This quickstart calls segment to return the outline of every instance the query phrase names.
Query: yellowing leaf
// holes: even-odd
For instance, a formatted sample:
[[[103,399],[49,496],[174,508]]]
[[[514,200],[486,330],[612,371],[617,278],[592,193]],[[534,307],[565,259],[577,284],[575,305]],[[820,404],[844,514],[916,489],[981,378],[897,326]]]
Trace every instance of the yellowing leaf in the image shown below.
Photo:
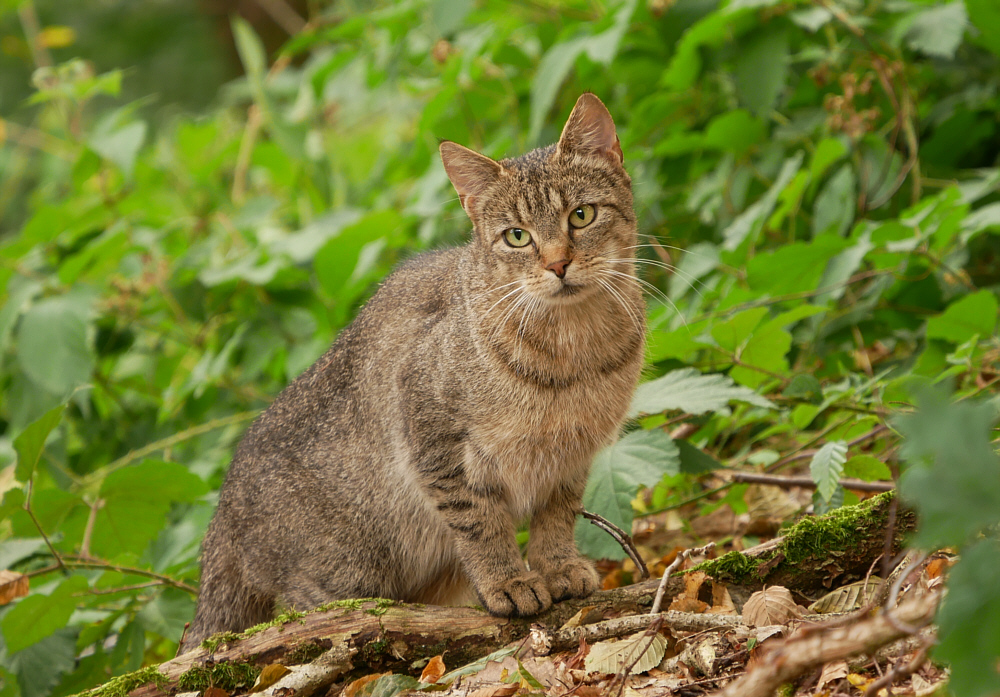
[[[658,665],[662,661],[667,645],[666,639],[658,633],[651,638],[643,632],[623,640],[600,642],[592,646],[585,660],[585,669],[589,672],[609,674],[618,674],[630,666],[630,675],[645,672]]]
[[[435,683],[443,676],[446,670],[442,657],[439,655],[432,657],[426,666],[423,670],[419,679],[420,683],[426,683],[430,684]]]
[[[260,692],[277,683],[280,679],[291,671],[288,667],[280,664],[271,664],[263,668],[250,692],[253,693]]]

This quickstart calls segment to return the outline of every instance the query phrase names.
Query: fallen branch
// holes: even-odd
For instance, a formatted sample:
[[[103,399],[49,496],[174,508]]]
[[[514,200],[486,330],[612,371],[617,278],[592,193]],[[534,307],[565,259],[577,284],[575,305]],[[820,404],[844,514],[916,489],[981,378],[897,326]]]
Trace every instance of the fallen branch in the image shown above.
[[[782,685],[794,680],[809,670],[832,661],[843,660],[856,655],[871,653],[909,633],[900,630],[883,612],[875,617],[833,627],[802,626],[794,635],[765,652],[754,668],[719,691],[712,693],[709,697],[770,697]],[[894,612],[895,618],[915,627],[923,627],[931,622],[937,609],[940,593],[932,592],[903,602]]]

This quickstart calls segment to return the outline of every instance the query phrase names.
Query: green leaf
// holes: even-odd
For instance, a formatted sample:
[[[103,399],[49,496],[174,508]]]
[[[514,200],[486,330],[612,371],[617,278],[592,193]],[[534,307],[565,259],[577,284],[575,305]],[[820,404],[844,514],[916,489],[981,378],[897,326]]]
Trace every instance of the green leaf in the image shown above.
[[[740,155],[744,153],[752,147],[763,140],[766,130],[764,123],[744,109],[737,109],[718,116],[712,119],[706,127],[703,140],[704,147],[712,148]]]
[[[17,453],[17,464],[15,470],[15,478],[19,481],[26,482],[31,476],[39,460],[48,436],[61,421],[66,405],[63,404],[51,410],[27,427],[14,441],[14,446]]]
[[[980,31],[976,41],[986,47],[1000,58],[1000,6],[993,0],[965,0],[965,4],[969,21]]]
[[[863,454],[850,458],[844,465],[844,476],[847,477],[860,479],[866,481],[887,481],[892,479],[892,475],[889,467],[876,458],[870,455]]]
[[[143,607],[137,615],[143,626],[152,631],[172,641],[179,642],[183,633],[186,623],[194,616],[195,608],[195,601],[187,592],[174,588],[166,588],[154,600]]]
[[[912,18],[906,36],[906,42],[909,47],[930,56],[947,59],[953,59],[962,40],[968,21],[964,2],[958,0],[946,4],[930,7],[921,11]]]
[[[966,342],[976,335],[983,338],[992,336],[997,324],[998,304],[996,296],[990,291],[982,290],[966,296],[953,303],[940,315],[928,319],[926,334],[928,338],[938,338],[958,344]]]
[[[679,451],[680,465],[680,472],[696,476],[725,467],[724,465],[713,457],[696,447],[686,440],[678,439],[673,441]]]
[[[794,376],[783,391],[783,395],[787,397],[802,399],[807,400],[813,404],[818,404],[822,402],[823,398],[823,392],[821,383],[813,375],[801,373]]]
[[[750,309],[739,313],[728,320],[712,327],[711,334],[721,348],[730,352],[736,352],[750,336],[768,313],[768,309],[764,307]]]
[[[371,691],[367,693],[370,697],[393,697],[405,691],[411,691],[418,687],[419,681],[412,677],[407,675],[398,674],[384,675],[372,683]]]
[[[998,416],[992,404],[967,401],[951,403],[947,394],[940,390],[926,389],[918,395],[916,412],[897,417],[895,421],[904,438],[901,452],[907,466],[900,479],[899,487],[903,499],[917,508],[921,523],[913,543],[925,549],[935,549],[948,546],[959,547],[973,539],[980,531],[997,524],[1000,519],[1000,463],[990,441],[990,429]]]
[[[728,375],[737,382],[752,388],[757,388],[774,374],[782,375],[788,371],[789,366],[785,357],[791,348],[793,338],[789,332],[775,325],[769,323],[754,332],[747,343],[738,354],[740,365],[734,366]]]
[[[21,697],[48,697],[54,687],[59,684],[60,677],[74,668],[76,656],[76,630],[72,628],[61,628],[45,638],[9,655],[4,662],[16,676],[21,692]]]
[[[772,110],[785,87],[789,66],[789,38],[787,28],[774,22],[771,26],[757,32],[740,48],[734,71],[734,80],[737,94],[741,102],[757,115],[766,116]]]
[[[818,286],[828,261],[849,245],[848,241],[832,235],[825,235],[810,242],[801,242],[784,245],[772,252],[757,255],[747,263],[747,282],[751,289],[758,293],[775,296],[815,290]]]
[[[162,529],[171,506],[174,502],[192,502],[208,491],[207,484],[180,463],[146,460],[139,464],[114,471],[105,478],[100,490],[100,497],[105,504],[97,511],[91,541],[91,551],[98,556],[113,557],[124,552],[142,553]],[[85,525],[85,516],[79,516],[74,527]]]
[[[111,130],[98,132],[91,136],[89,143],[92,150],[105,159],[111,161],[120,168],[127,179],[131,179],[138,154],[146,137],[147,127],[146,122],[136,121]]]
[[[729,224],[723,232],[724,241],[723,248],[729,251],[737,249],[748,237],[755,238],[762,227],[764,222],[771,214],[782,191],[793,179],[801,165],[804,155],[800,152],[785,161],[774,183],[760,199],[746,209]]]
[[[639,386],[635,393],[629,412],[632,417],[642,413],[651,414],[674,410],[680,410],[689,414],[698,414],[722,410],[731,401],[739,401],[766,408],[776,408],[770,401],[748,388],[734,385],[733,380],[727,376],[719,374],[702,374],[695,368],[684,368],[670,372],[663,376]]]
[[[815,454],[810,463],[810,473],[813,480],[817,485],[817,491],[824,501],[830,502],[839,487],[839,481],[843,474],[848,449],[846,442],[839,440],[825,443]]]
[[[633,515],[632,503],[640,485],[654,485],[665,474],[678,474],[680,467],[680,454],[672,439],[661,428],[648,431],[634,431],[595,455],[583,501],[584,507],[589,511],[601,515],[627,532],[631,530]],[[611,537],[584,519],[579,519],[576,530],[576,538],[582,552],[593,558],[623,559],[626,554]]]
[[[840,236],[844,236],[853,224],[855,215],[856,191],[856,182],[853,169],[849,163],[839,168],[823,187],[815,201],[812,229],[814,237],[831,231]]]
[[[384,210],[368,214],[352,224],[346,226],[317,252],[314,261],[314,265],[318,279],[323,288],[333,297],[338,297],[353,279],[361,257],[362,249],[368,244],[399,230],[405,224],[403,219],[395,210]]]
[[[88,588],[87,580],[81,576],[73,575],[61,582],[50,595],[32,594],[20,600],[0,621],[8,652],[15,653],[50,636],[58,630],[65,627],[79,600],[74,595]]]
[[[707,14],[684,32],[669,63],[660,80],[661,86],[675,92],[682,92],[693,85],[702,67],[701,50],[704,47],[718,48],[755,25],[753,8],[745,8],[728,8]]]
[[[44,299],[32,306],[22,317],[17,338],[17,359],[26,375],[34,382],[53,394],[66,395],[74,389],[90,380],[94,366],[94,358],[88,337],[88,324],[89,304],[77,297],[67,295]]]
[[[813,182],[819,182],[830,166],[839,160],[847,154],[847,149],[841,140],[834,138],[825,138],[817,144],[812,156],[810,163],[809,170],[810,177]]]
[[[937,616],[939,642],[934,649],[934,656],[950,665],[952,671],[947,685],[950,692],[965,697],[986,697],[996,694],[998,680],[995,668],[1000,660],[1000,593],[997,589],[996,577],[1000,564],[1000,545],[994,537],[977,541],[962,551],[960,559],[948,573],[948,592],[943,600]]]

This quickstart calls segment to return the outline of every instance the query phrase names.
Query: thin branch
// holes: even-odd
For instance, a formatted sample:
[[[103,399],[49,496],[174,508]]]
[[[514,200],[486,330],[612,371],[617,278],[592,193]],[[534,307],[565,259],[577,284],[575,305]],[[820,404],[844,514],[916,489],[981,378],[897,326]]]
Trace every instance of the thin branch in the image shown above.
[[[275,23],[281,27],[289,36],[293,36],[297,34],[305,28],[307,23],[290,5],[283,0],[256,0],[257,5],[267,13]]]
[[[134,575],[154,579],[162,584],[182,590],[197,597],[198,589],[183,582],[148,570],[131,567],[122,566],[101,560],[85,559],[78,557],[68,557],[61,559],[57,558],[61,563],[32,571],[26,574],[29,578],[41,576],[65,567],[100,569],[114,571],[127,575]]]
[[[80,551],[80,556],[87,559],[91,558],[90,551],[93,529],[95,524],[98,510],[103,507],[105,503],[103,499],[98,498],[91,504],[85,528]]]
[[[630,535],[614,524],[609,521],[605,518],[597,514],[582,510],[581,515],[592,523],[612,536],[628,555],[640,573],[640,580],[645,580],[649,578],[650,574],[645,563],[639,554]]]
[[[660,611],[666,588],[668,578],[673,572],[677,568],[687,559],[691,556],[706,554],[715,547],[715,542],[711,542],[701,547],[683,550],[677,553],[674,560],[664,571],[651,608],[650,614],[657,615]]]
[[[802,476],[787,476],[742,472],[732,472],[732,481],[740,483],[749,483],[769,485],[785,488],[797,487],[810,488],[816,488],[816,484],[810,477]],[[858,479],[842,479],[837,483],[844,488],[857,491],[881,493],[893,490],[896,485],[892,482],[870,482]]]
[[[61,569],[64,575],[69,575],[69,571],[64,561],[54,547],[31,508],[31,500],[33,488],[34,471],[28,479],[27,490],[23,507],[48,547],[53,557],[57,563],[56,568]]]

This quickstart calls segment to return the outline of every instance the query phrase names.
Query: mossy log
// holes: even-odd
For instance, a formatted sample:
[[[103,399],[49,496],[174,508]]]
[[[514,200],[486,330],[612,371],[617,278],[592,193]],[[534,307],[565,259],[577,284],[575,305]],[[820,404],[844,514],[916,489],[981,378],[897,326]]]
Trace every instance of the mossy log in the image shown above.
[[[788,529],[784,535],[745,553],[733,552],[703,563],[697,567],[719,581],[753,587],[781,585],[809,597],[816,597],[831,589],[865,578],[870,571],[878,576],[879,568],[871,568],[880,555],[887,554],[891,560],[904,546],[906,536],[915,529],[916,517],[912,511],[896,504],[895,492],[888,492],[871,498],[855,506],[839,508],[824,516],[804,518]]]
[[[649,613],[659,581],[655,580],[597,593],[586,599],[561,602],[540,616],[529,619],[501,619],[474,608],[425,606],[382,600],[337,601],[310,613],[292,613],[239,634],[217,635],[197,649],[158,666],[119,678],[90,692],[90,697],[160,697],[215,685],[234,693],[246,692],[263,667],[275,663],[290,665],[306,663],[339,646],[350,650],[352,669],[344,678],[385,671],[419,673],[416,662],[441,654],[449,666],[461,666],[528,636],[534,622],[554,632],[585,607],[590,622],[604,618]],[[726,584],[739,610],[751,592],[765,585],[784,585],[806,596],[820,596],[826,589],[863,577],[882,552],[893,495],[887,494],[819,518],[807,518],[788,530],[786,535],[754,556],[733,552],[699,567]],[[902,509],[897,513],[892,545],[894,554],[905,532],[913,528],[914,516]],[[683,590],[683,581],[676,576],[668,581],[665,606]]]

